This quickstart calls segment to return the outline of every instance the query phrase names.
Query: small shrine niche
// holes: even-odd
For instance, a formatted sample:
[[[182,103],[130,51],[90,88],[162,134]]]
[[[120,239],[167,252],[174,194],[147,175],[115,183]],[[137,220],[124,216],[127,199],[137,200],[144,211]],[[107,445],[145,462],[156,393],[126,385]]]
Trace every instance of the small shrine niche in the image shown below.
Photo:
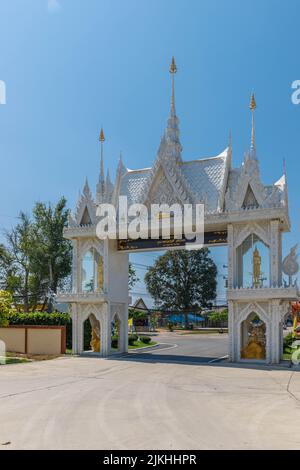
[[[238,286],[241,287],[248,288],[269,287],[270,279],[270,262],[269,247],[255,234],[250,234],[237,249],[237,270]]]
[[[266,360],[266,325],[259,317],[254,311],[241,323],[241,359],[251,359]]]
[[[95,248],[90,248],[84,255],[82,259],[82,292],[95,292],[99,291],[103,289],[103,259],[101,255],[97,251]]]

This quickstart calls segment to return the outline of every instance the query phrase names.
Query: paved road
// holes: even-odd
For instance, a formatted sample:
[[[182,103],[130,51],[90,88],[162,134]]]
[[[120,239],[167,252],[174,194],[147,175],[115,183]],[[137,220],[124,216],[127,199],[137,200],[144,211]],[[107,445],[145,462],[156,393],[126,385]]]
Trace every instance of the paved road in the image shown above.
[[[131,351],[131,355],[134,355],[135,360],[160,362],[185,363],[201,363],[210,362],[228,355],[228,334],[189,334],[165,333],[159,335],[159,339],[160,345],[150,349],[146,349],[141,352],[136,351]]]
[[[36,363],[0,366],[0,448],[5,449],[210,449],[232,449],[273,448],[300,449],[299,425],[300,419],[300,373],[286,369],[233,366],[225,362],[211,364],[204,362],[186,364],[152,359],[168,354],[166,350],[158,352],[145,353],[143,362],[132,354],[126,358],[101,359],[92,357],[68,357]],[[217,352],[222,350],[225,336],[212,341]],[[192,346],[195,339],[184,337],[181,348],[188,348],[188,340]],[[207,345],[199,348],[200,357],[208,357]]]

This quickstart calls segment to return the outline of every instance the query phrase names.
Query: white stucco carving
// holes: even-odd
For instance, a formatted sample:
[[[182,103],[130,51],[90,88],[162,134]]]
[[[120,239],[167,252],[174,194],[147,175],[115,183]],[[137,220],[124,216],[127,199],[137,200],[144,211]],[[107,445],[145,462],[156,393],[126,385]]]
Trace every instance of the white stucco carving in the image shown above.
[[[299,264],[297,260],[298,256],[296,252],[297,248],[297,244],[291,248],[290,252],[284,259],[282,265],[283,272],[289,277],[289,283],[291,286],[292,280],[292,276],[296,275],[298,273],[299,269]]]

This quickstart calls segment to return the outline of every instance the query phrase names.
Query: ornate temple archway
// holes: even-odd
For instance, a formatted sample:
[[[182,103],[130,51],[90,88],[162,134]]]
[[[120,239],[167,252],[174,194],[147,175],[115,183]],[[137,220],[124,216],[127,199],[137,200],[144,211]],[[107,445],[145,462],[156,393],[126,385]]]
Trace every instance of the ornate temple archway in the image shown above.
[[[170,69],[172,81],[170,115],[152,167],[133,170],[127,169],[120,157],[114,182],[110,178],[109,172],[105,177],[103,152],[104,134],[102,128],[99,137],[101,148],[100,175],[94,199],[87,180],[75,212],[69,216],[68,224],[64,236],[72,241],[73,249],[72,291],[59,295],[59,300],[71,303],[73,323],[74,353],[82,352],[82,322],[93,311],[101,326],[101,355],[105,356],[111,353],[111,322],[117,308],[120,325],[119,336],[121,353],[127,351],[127,330],[129,297],[128,290],[128,253],[134,251],[153,250],[175,248],[170,243],[149,239],[129,240],[98,240],[95,228],[99,220],[97,209],[102,203],[110,203],[117,209],[120,196],[126,197],[129,204],[143,204],[147,207],[153,203],[184,204],[205,204],[205,225],[204,242],[205,246],[228,245],[228,289],[227,294],[229,314],[229,357],[231,361],[247,360],[241,357],[241,323],[254,313],[265,325],[265,361],[275,363],[280,362],[281,346],[280,326],[283,310],[287,308],[288,302],[298,298],[298,288],[290,281],[282,283],[282,234],[291,230],[288,209],[288,188],[285,174],[271,186],[262,184],[256,149],[254,118],[256,105],[254,95],[251,96],[250,106],[252,121],[250,147],[239,167],[233,167],[231,137],[225,150],[215,156],[185,161],[182,157],[182,149],[179,136],[179,120],[176,113],[175,104],[174,75],[177,69],[173,59]],[[101,259],[101,264],[93,258],[93,274],[90,280],[91,290],[83,288],[82,258],[93,246]],[[184,241],[174,246],[178,249],[184,247]],[[95,277],[101,278],[101,287]],[[86,314],[87,304],[90,310]]]

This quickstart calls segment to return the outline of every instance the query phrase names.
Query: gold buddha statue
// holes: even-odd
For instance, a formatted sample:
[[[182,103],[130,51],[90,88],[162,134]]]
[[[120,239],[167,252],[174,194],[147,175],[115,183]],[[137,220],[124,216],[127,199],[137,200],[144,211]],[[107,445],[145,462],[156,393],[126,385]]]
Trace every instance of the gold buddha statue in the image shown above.
[[[264,341],[261,339],[264,337],[264,333],[262,329],[262,327],[254,327],[252,331],[247,345],[242,349],[241,354],[241,358],[244,359],[265,359],[266,355],[266,351]]]
[[[103,289],[103,260],[101,256],[99,254],[99,257],[97,261],[97,291],[99,291]]]
[[[253,253],[253,283],[254,287],[258,287],[260,285],[261,279],[261,257],[258,248],[256,247]]]
[[[97,333],[95,328],[93,328],[92,331],[92,338],[90,343],[91,349],[92,347],[93,352],[100,352],[100,339]]]
[[[95,352],[100,352],[100,326],[99,322],[96,318],[94,314],[91,314],[89,317],[90,325],[91,323],[92,333],[90,345],[94,353]]]

